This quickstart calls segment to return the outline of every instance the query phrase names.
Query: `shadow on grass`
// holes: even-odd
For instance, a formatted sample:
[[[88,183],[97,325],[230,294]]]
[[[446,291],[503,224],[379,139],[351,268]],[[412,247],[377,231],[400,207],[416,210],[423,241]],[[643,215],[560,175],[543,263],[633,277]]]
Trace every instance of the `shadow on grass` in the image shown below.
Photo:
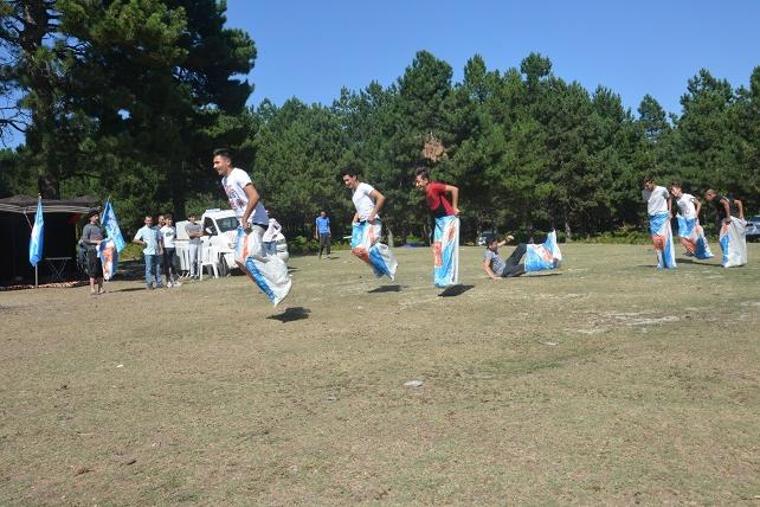
[[[311,312],[309,309],[302,307],[291,307],[286,309],[283,313],[266,317],[271,320],[278,320],[283,323],[306,319],[307,319]]]
[[[440,297],[455,297],[460,295],[468,291],[474,287],[474,285],[453,285],[455,286],[448,287],[439,294],[437,295]]]
[[[677,259],[677,263],[689,264],[706,267],[723,268],[721,264],[710,263],[708,259],[703,260],[687,259]]]
[[[381,286],[371,290],[368,290],[367,293],[380,293],[397,292],[395,293],[401,292],[402,286],[397,284],[395,285],[389,285]]]
[[[133,287],[129,288],[126,288],[114,291],[110,291],[108,292],[117,293],[130,292],[141,291],[148,292],[146,291],[150,290],[145,287]]]
[[[116,280],[136,281],[145,279],[145,268],[143,260],[120,260],[119,262]]]
[[[561,276],[562,274],[561,272],[553,271],[548,271],[546,272],[536,272],[525,274],[527,275],[522,278],[531,278],[544,277]]]

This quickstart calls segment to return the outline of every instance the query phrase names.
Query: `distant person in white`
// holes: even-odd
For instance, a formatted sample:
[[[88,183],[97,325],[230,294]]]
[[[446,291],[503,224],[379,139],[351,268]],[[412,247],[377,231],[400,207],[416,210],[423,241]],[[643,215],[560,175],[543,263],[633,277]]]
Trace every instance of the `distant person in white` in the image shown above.
[[[671,195],[665,187],[655,185],[653,181],[650,181],[644,183],[644,188],[642,191],[642,197],[647,203],[647,214],[651,217],[660,213],[666,213],[670,214],[671,210]]]
[[[189,239],[188,243],[189,267],[189,274],[192,279],[198,278],[198,253],[201,243],[201,237],[204,235],[202,226],[196,222],[196,213],[189,213],[188,218],[190,223],[186,224],[185,229]]]
[[[277,255],[277,242],[281,234],[282,227],[275,218],[269,217],[268,226],[262,238],[267,255]],[[269,213],[268,209],[266,213]]]

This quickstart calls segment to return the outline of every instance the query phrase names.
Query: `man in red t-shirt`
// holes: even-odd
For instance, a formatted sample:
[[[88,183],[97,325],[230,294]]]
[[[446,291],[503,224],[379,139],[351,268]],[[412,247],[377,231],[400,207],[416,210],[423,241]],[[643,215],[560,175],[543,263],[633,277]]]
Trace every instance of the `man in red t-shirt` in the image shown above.
[[[455,186],[445,184],[440,182],[430,181],[428,168],[417,168],[415,175],[415,186],[425,192],[427,203],[434,217],[447,216],[456,216],[459,214],[458,203],[459,188]],[[446,198],[447,193],[451,193],[451,204]]]
[[[427,168],[418,168],[415,173],[415,186],[425,192],[427,204],[435,220],[435,224],[432,244],[434,259],[434,285],[444,288],[458,283],[458,252],[459,234],[458,203],[459,191],[458,187],[438,182],[430,181],[429,173]],[[446,198],[446,193],[451,194],[451,203]]]

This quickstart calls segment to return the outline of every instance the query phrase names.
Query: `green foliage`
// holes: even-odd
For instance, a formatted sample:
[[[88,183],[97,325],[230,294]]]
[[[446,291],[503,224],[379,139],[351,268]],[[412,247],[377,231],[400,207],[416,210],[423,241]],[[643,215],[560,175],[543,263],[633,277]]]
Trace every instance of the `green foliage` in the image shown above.
[[[143,257],[143,246],[135,243],[128,242],[124,249],[119,253],[119,259],[123,261],[130,261],[135,260],[142,261]],[[131,239],[131,235],[129,238],[125,237],[125,240],[130,241]]]
[[[305,255],[317,253],[319,250],[319,241],[311,237],[307,237],[300,235],[288,239],[288,250],[290,255]],[[335,251],[346,250],[350,250],[350,242],[342,240],[331,241],[331,249]]]
[[[584,238],[580,238],[580,242],[587,243],[612,244],[650,244],[652,240],[647,230],[639,228],[626,226],[613,231],[608,231],[592,236],[588,236]]]
[[[422,194],[413,187],[413,172],[417,166],[427,166],[435,179],[460,186],[463,236],[473,238],[484,229],[510,230],[522,234],[555,228],[569,239],[589,237],[638,240],[618,231],[642,230],[645,211],[640,192],[642,175],[654,174],[662,185],[680,179],[686,190],[699,196],[708,185],[745,200],[748,209],[760,206],[760,67],[753,70],[749,87],[736,89],[703,69],[688,81],[681,116],[668,115],[653,97],[645,95],[635,117],[614,91],[601,86],[591,92],[554,74],[548,57],[532,52],[516,68],[490,70],[481,55],[475,55],[465,64],[463,81],[454,84],[452,66],[426,51],[419,51],[395,83],[385,87],[375,82],[358,91],[343,89],[332,105],[305,104],[295,97],[278,107],[267,100],[252,109],[244,106],[253,86],[235,76],[248,74],[257,55],[255,46],[247,33],[225,27],[225,3],[212,0],[150,0],[102,2],[36,0],[28,17],[20,16],[26,2],[8,1],[1,6],[0,41],[10,57],[0,68],[1,96],[19,95],[19,106],[0,121],[2,129],[17,127],[19,110],[30,118],[25,147],[0,155],[0,193],[16,193],[111,196],[127,232],[138,228],[144,214],[172,210],[181,220],[187,208],[197,212],[227,205],[210,162],[212,149],[222,145],[234,148],[236,165],[249,171],[265,204],[282,225],[296,252],[313,250],[313,219],[323,209],[331,215],[335,238],[349,234],[353,205],[337,174],[350,163],[388,199],[382,214],[386,231],[400,240],[428,238],[431,225]],[[442,151],[433,157],[422,148],[431,141],[439,142]]]

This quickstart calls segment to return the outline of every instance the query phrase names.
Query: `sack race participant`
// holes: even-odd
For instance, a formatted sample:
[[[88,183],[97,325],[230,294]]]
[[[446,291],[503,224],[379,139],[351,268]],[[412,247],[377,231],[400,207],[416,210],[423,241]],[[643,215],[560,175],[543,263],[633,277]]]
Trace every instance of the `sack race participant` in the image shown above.
[[[746,221],[736,217],[730,217],[730,223],[724,222],[721,227],[719,240],[722,251],[722,265],[726,268],[742,266],[747,263],[746,226]]]
[[[502,259],[497,250],[513,238],[509,236],[503,241],[499,242],[495,236],[489,236],[486,240],[486,248],[483,259],[483,269],[491,279],[495,280],[520,276],[526,273],[555,269],[561,264],[562,256],[556,238],[556,232],[552,231],[543,244],[532,244],[520,243],[506,260]],[[524,256],[526,261],[521,262]]]
[[[679,214],[677,215],[678,225],[678,232],[680,240],[686,251],[686,255],[694,257],[701,260],[713,258],[713,256],[702,227],[696,218],[687,218]]]
[[[740,200],[719,195],[712,189],[708,189],[705,193],[705,198],[714,205],[716,214],[716,226],[719,236],[719,243],[723,254],[721,263],[725,267],[733,267],[742,266],[747,263],[746,230],[746,223],[744,219],[743,204]]]
[[[346,168],[340,173],[346,187],[352,190],[352,198],[356,211],[353,218],[351,246],[353,254],[368,264],[377,278],[385,276],[394,281],[398,263],[387,245],[380,243],[382,224],[379,215],[386,199],[380,192],[370,185],[359,180],[358,171],[353,168]]]
[[[222,178],[222,185],[228,197],[231,207],[235,212],[240,222],[237,233],[237,240],[235,250],[235,261],[242,271],[248,275],[251,279],[275,306],[288,296],[292,283],[287,270],[287,265],[275,255],[267,255],[263,245],[263,236],[269,224],[268,216],[257,191],[247,173],[241,169],[233,168],[229,151],[221,149],[214,152],[213,163],[215,169]]]
[[[457,216],[444,216],[435,218],[435,225],[433,235],[433,249],[434,259],[433,282],[436,287],[445,288],[459,283],[459,241],[460,221]]]
[[[683,192],[681,185],[677,183],[670,184],[670,192],[675,199],[679,209],[679,214],[677,215],[678,227],[678,235],[681,243],[684,247],[686,251],[684,255],[701,259],[708,259],[713,257],[702,226],[701,225],[699,219],[701,208],[701,202],[692,195]]]
[[[539,271],[556,269],[562,261],[562,255],[557,242],[556,231],[551,231],[547,236],[546,241],[542,244],[527,244],[525,266],[525,270],[527,273]]]
[[[265,250],[263,240],[264,228],[255,224],[250,232],[246,232],[242,226],[238,227],[235,254],[236,263],[245,267],[245,271],[259,288],[275,306],[287,297],[291,288],[292,282],[288,272],[286,263],[276,255],[269,255]]]
[[[393,254],[388,246],[380,242],[380,236],[382,231],[382,227],[379,218],[373,224],[366,221],[352,223],[352,230],[351,246],[353,254],[368,264],[377,278],[385,276],[394,281],[396,271],[398,264]]]
[[[670,223],[671,211],[671,200],[670,195],[664,187],[655,185],[653,178],[647,177],[644,181],[642,196],[647,205],[650,234],[658,260],[657,269],[672,269],[677,267],[675,257]]]
[[[415,171],[415,186],[425,192],[426,202],[434,220],[432,244],[434,266],[433,271],[433,282],[436,287],[445,288],[459,283],[459,235],[460,225],[458,203],[458,187],[430,180],[428,169],[421,167]],[[446,194],[451,194],[451,202],[446,198]]]

